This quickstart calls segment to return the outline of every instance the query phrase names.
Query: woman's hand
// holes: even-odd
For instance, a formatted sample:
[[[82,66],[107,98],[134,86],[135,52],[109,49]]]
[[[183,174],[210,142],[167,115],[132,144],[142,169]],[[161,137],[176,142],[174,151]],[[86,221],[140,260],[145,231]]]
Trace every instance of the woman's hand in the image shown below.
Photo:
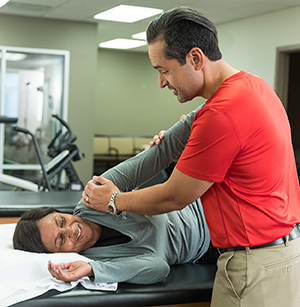
[[[100,177],[94,176],[93,179],[88,182],[82,194],[82,200],[86,206],[97,211],[108,212],[108,205],[110,201],[111,195],[115,192],[119,190],[111,181],[99,176]]]
[[[59,280],[67,282],[72,282],[82,278],[86,276],[94,276],[94,274],[91,266],[89,263],[82,261],[77,261],[69,263],[62,263],[55,265],[50,261],[48,263],[48,270],[51,274],[54,277]],[[65,270],[69,270],[65,272],[62,271]]]
[[[156,134],[153,138],[153,140],[149,143],[149,147],[146,147],[147,150],[150,146],[151,147],[156,144],[157,145],[158,145],[162,142],[161,141],[164,137],[166,130],[161,130],[157,136]],[[184,118],[187,115],[181,115],[180,120]]]
[[[154,136],[152,141],[149,143],[149,147],[146,148],[146,149],[150,147],[151,147],[156,144],[158,145],[162,142],[161,141],[164,137],[165,132],[166,132],[165,130],[161,130],[158,135],[156,135]]]

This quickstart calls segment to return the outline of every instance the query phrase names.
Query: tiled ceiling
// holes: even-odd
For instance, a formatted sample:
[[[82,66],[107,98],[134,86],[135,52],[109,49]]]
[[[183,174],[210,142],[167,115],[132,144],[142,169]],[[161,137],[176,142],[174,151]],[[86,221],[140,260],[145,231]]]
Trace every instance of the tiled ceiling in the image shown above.
[[[204,13],[216,24],[222,23],[284,9],[300,6],[300,0],[150,0],[74,0],[11,0],[0,9],[0,15],[5,14],[58,19],[97,23],[98,25],[98,43],[116,38],[131,38],[131,35],[144,31],[148,24],[152,18],[145,19],[134,23],[122,23],[106,21],[97,21],[93,19],[94,15],[118,5],[123,4],[159,8],[167,10],[177,6],[189,6],[200,10]],[[148,47],[141,47],[131,50],[136,51],[146,51]]]

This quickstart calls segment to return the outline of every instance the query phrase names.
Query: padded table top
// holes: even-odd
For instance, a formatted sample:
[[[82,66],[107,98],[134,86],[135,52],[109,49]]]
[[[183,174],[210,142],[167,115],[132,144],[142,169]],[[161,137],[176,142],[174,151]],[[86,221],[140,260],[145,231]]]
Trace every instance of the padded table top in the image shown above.
[[[46,206],[54,207],[59,210],[65,213],[72,213],[74,208],[78,202],[81,198],[82,192],[80,191],[60,191],[42,192],[20,191],[12,192],[14,191],[0,191],[0,217],[14,217],[21,216],[24,212],[37,207]]]
[[[117,292],[94,291],[87,290],[80,285],[69,291],[61,293],[52,290],[39,297],[15,304],[14,307],[94,307],[98,306],[105,307],[120,306],[124,307],[166,305],[175,304],[179,304],[210,301],[212,292],[213,282],[216,270],[216,265],[200,264],[195,264],[190,263],[186,264],[172,266],[170,274],[160,283],[149,285],[137,285],[125,283],[119,283]]]

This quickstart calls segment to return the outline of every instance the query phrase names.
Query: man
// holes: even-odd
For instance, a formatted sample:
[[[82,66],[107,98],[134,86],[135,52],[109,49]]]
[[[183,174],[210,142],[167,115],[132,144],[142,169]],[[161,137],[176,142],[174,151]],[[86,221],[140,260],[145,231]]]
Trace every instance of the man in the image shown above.
[[[90,181],[83,192],[83,200],[90,208],[115,214],[122,210],[142,214],[158,214],[175,210],[180,210],[197,198],[201,198],[213,245],[219,248],[221,253],[218,262],[218,270],[215,281],[211,307],[287,306],[291,307],[298,306],[300,299],[300,287],[298,281],[300,270],[300,245],[298,224],[300,220],[300,199],[299,186],[291,140],[289,122],[282,104],[271,88],[260,78],[233,68],[223,60],[218,47],[217,33],[213,24],[197,11],[186,8],[177,8],[165,13],[149,25],[147,32],[150,61],[159,74],[159,84],[161,88],[168,87],[182,104],[198,96],[207,98],[206,106],[196,114],[188,143],[169,179],[163,184],[138,191],[122,193],[110,182],[101,177],[92,179],[103,185],[97,188]]]

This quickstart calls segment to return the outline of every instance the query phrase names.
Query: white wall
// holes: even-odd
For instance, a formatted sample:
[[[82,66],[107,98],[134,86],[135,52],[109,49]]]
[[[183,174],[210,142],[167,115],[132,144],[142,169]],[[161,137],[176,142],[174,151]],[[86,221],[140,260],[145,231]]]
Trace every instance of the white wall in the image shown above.
[[[224,24],[217,25],[219,40],[224,59],[235,68],[256,74],[263,78],[273,89],[275,86],[276,59],[276,52],[277,48],[298,45],[300,50],[300,6],[286,10],[268,14]]]

